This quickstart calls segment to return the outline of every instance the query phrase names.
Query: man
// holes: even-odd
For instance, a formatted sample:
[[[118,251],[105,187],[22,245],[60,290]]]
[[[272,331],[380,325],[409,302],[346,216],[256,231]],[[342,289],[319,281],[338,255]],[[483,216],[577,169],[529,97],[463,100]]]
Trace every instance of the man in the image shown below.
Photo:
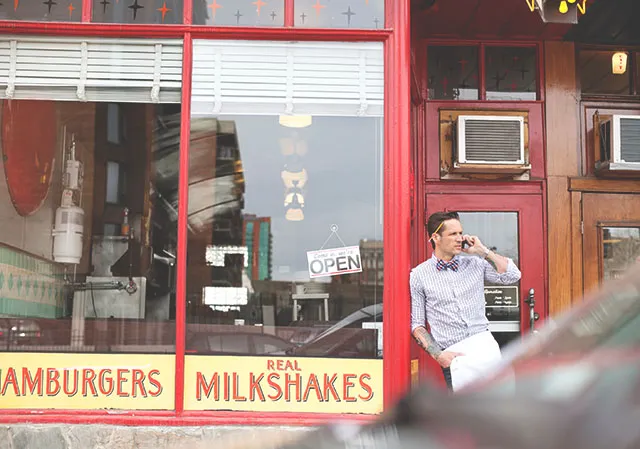
[[[456,391],[479,375],[481,371],[501,359],[499,346],[489,331],[485,310],[484,285],[485,281],[504,285],[517,283],[522,275],[512,260],[499,255],[487,248],[477,236],[464,235],[457,212],[436,212],[429,217],[427,228],[434,251],[432,257],[412,270],[410,276],[412,308],[411,319],[411,333],[418,343],[442,368],[448,390]],[[461,252],[476,257],[460,257]],[[425,328],[428,322],[430,331]]]

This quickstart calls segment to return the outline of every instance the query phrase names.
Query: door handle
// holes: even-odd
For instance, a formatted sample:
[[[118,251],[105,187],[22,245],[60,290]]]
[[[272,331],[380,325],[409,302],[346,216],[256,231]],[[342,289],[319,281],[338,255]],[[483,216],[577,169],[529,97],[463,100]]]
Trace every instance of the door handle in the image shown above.
[[[529,306],[529,314],[530,328],[530,332],[533,333],[537,332],[534,327],[535,321],[539,321],[540,315],[535,310],[535,289],[531,288],[525,301]]]

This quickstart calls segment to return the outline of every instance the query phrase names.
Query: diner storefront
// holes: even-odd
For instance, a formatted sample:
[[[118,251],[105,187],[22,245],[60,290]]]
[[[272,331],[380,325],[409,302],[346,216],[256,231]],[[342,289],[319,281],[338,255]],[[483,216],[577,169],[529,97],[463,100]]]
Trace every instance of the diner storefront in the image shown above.
[[[585,2],[571,2],[566,12],[554,15],[548,2],[494,0],[506,15],[499,18],[475,0],[443,1],[374,0],[166,0],[23,2],[0,5],[0,122],[1,126],[0,245],[0,422],[94,422],[131,424],[314,424],[334,418],[370,419],[392,404],[420,378],[440,382],[439,371],[409,339],[409,268],[429,256],[424,217],[437,210],[459,210],[466,229],[520,265],[523,276],[518,286],[485,288],[491,329],[502,345],[514,340],[562,309],[586,288],[624,268],[637,249],[640,217],[605,212],[588,223],[589,203],[623,199],[634,207],[639,190],[633,164],[620,172],[599,172],[606,151],[592,147],[593,114],[637,114],[638,58],[631,42],[621,49],[583,31],[591,16]],[[627,95],[606,83],[614,52],[624,52]],[[589,264],[606,267],[589,276]]]

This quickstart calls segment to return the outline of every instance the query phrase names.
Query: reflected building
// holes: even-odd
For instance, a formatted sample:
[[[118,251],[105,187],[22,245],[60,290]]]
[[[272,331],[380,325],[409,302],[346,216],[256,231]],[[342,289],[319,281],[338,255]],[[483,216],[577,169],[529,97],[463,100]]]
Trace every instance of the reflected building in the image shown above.
[[[247,249],[248,257],[246,273],[250,280],[270,280],[272,267],[272,244],[271,221],[271,217],[259,217],[253,214],[245,214],[243,217],[243,244]]]

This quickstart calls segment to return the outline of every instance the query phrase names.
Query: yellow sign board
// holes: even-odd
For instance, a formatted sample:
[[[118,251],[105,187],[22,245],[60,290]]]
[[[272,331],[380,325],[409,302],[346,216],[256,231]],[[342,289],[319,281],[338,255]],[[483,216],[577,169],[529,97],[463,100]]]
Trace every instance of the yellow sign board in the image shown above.
[[[175,395],[175,355],[32,353],[0,353],[0,409],[39,409],[46,408],[69,409],[110,409],[169,410],[174,409]]]
[[[383,407],[383,360],[353,359],[241,357],[217,356],[185,356],[185,410],[225,410],[267,412],[353,413],[372,414],[381,412]]]

